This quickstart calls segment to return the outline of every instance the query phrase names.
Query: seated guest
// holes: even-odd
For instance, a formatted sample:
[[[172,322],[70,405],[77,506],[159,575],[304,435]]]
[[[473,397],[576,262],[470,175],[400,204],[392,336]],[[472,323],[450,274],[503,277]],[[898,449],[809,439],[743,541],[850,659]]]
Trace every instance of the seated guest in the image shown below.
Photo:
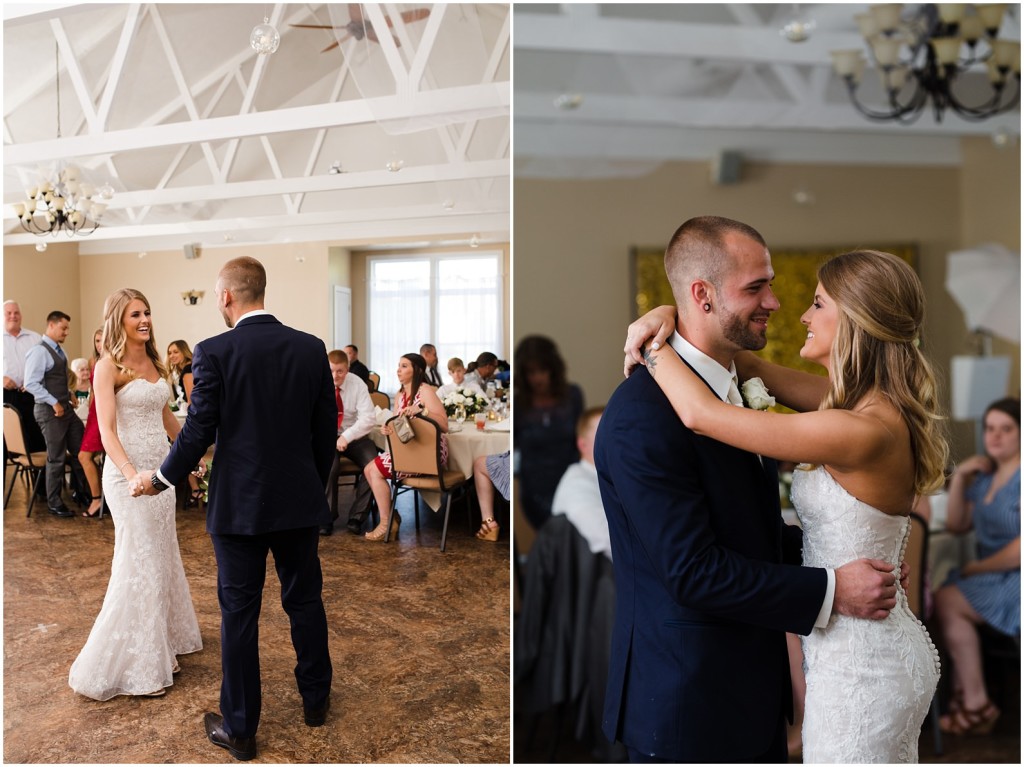
[[[457,357],[453,357],[448,361],[447,366],[448,371],[452,379],[451,383],[442,385],[437,391],[438,397],[442,400],[457,389],[473,389],[483,394],[484,392],[474,383],[465,380],[466,374],[466,370],[462,360]]]
[[[426,383],[438,389],[442,384],[441,377],[437,369],[438,358],[435,345],[427,343],[420,346],[420,354],[425,360],[427,365],[426,372]]]
[[[516,451],[515,472],[519,480],[519,497],[525,517],[538,530],[550,516],[554,492],[562,475],[569,466],[580,459],[576,444],[576,424],[584,409],[583,393],[579,386],[568,382],[565,363],[552,339],[542,336],[530,336],[521,340],[515,349],[514,366],[517,375],[513,406],[513,442]]]
[[[596,554],[601,553],[611,559],[612,555],[608,525],[600,493],[596,468],[593,456],[595,436],[604,408],[600,406],[587,409],[578,420],[576,444],[580,454],[580,461],[569,466],[558,483],[552,503],[551,515],[562,514],[568,518],[582,537],[586,540],[591,551]]]
[[[486,391],[487,381],[492,379],[497,368],[497,359],[496,355],[490,352],[482,352],[477,358],[475,364],[472,368],[466,375],[465,380],[474,384],[483,391]]]
[[[448,419],[444,408],[433,388],[425,384],[426,361],[417,353],[407,353],[400,358],[396,375],[401,387],[396,397],[394,415],[403,414],[410,417],[419,414],[426,415],[438,424],[441,432],[441,463],[446,466],[448,455]],[[391,452],[384,452],[364,468],[364,475],[370,483],[380,514],[381,521],[375,529],[365,534],[366,539],[373,541],[382,541],[392,525],[396,540],[401,521],[397,511],[391,511],[391,495],[387,479],[391,477]],[[386,424],[381,427],[381,434],[388,435],[393,433],[392,427]]]
[[[477,539],[494,542],[498,540],[501,525],[493,518],[494,490],[496,487],[506,501],[510,499],[510,450],[503,453],[479,457],[474,460],[473,469],[473,477],[481,513],[482,523],[476,534]]]
[[[167,380],[171,387],[173,400],[179,404],[179,408],[185,408],[190,401],[192,391],[194,384],[191,364],[193,355],[188,343],[183,340],[175,340],[168,345],[166,357]],[[185,508],[196,508],[206,493],[200,488],[198,478],[191,473],[187,477],[191,494],[185,502]]]
[[[359,350],[357,346],[351,344],[343,348],[349,362],[349,372],[361,379],[365,383],[369,384],[369,368],[358,359]]]
[[[983,417],[985,454],[972,457],[959,464],[950,481],[948,494],[946,527],[953,534],[965,533],[973,527],[976,533],[978,559],[952,571],[946,583],[936,594],[935,611],[953,666],[953,697],[948,714],[940,718],[940,727],[945,732],[957,735],[989,733],[1001,713],[988,696],[984,679],[977,626],[984,623],[1006,636],[1020,637],[1021,579],[1020,455],[1021,443],[1019,399],[1008,398],[990,404]]]
[[[375,424],[375,409],[365,382],[350,373],[347,355],[342,350],[333,350],[327,354],[335,389],[335,399],[338,409],[336,455],[326,487],[330,511],[329,519],[321,521],[320,535],[332,535],[334,521],[338,518],[337,503],[337,480],[341,455],[351,460],[363,471],[376,457],[379,451],[368,436]],[[356,483],[354,500],[348,516],[347,529],[354,534],[359,534],[369,513],[372,493],[369,483],[359,476]]]
[[[75,358],[69,365],[68,383],[72,398],[72,406],[79,418],[84,423],[88,415],[89,397],[90,392],[89,371],[88,361],[84,358]]]
[[[183,340],[175,340],[168,345],[165,365],[167,369],[167,379],[171,387],[173,399],[177,402],[187,404],[190,400],[193,383],[192,366],[192,353],[188,344]]]
[[[3,338],[3,399],[4,403],[12,405],[20,414],[26,446],[30,452],[40,452],[46,449],[44,438],[34,417],[35,398],[24,388],[25,360],[28,350],[40,343],[42,337],[38,333],[23,327],[20,306],[16,301],[6,300],[3,304],[5,327]],[[45,478],[41,477],[35,484],[37,496],[46,498]]]

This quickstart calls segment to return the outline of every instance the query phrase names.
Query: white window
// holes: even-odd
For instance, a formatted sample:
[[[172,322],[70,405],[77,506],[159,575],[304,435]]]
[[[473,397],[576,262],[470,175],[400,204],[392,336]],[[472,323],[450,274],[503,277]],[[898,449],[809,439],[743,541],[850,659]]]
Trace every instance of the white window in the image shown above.
[[[485,350],[503,357],[502,328],[502,257],[500,253],[483,252],[471,254],[436,254],[413,257],[376,257],[369,260],[368,318],[368,365],[381,375],[380,389],[392,396],[399,388],[396,372],[399,358],[405,353],[418,351],[423,343],[433,343],[437,349],[439,371],[445,383],[449,380],[446,364],[450,357],[459,357],[467,364]]]

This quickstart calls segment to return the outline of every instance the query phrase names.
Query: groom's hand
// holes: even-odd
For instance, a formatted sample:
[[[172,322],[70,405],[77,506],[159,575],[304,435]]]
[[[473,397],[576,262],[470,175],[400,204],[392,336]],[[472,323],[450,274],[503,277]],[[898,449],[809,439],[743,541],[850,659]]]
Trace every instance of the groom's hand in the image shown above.
[[[152,478],[156,471],[157,470],[145,470],[136,475],[142,477],[139,494],[146,495],[157,495],[158,491],[152,486]]]
[[[896,576],[892,565],[882,560],[861,559],[846,564],[835,570],[836,580],[833,611],[847,616],[879,620],[886,618],[896,603]]]

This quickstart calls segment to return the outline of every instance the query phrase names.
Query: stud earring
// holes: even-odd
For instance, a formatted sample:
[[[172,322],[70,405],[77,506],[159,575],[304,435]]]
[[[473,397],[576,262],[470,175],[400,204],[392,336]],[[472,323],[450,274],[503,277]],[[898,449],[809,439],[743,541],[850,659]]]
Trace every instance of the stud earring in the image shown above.
[[[710,313],[712,308],[710,303],[706,302],[705,302],[703,306],[703,308],[706,313]]]

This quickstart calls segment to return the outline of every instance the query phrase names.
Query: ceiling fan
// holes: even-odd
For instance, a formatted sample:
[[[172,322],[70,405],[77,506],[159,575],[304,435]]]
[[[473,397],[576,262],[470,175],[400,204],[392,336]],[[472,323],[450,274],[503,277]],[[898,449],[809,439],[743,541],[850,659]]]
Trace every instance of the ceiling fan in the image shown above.
[[[341,26],[302,24],[293,24],[289,26],[298,28],[321,29],[344,29],[348,33],[321,51],[321,53],[329,51],[352,38],[360,41],[365,37],[374,42],[379,43],[378,35],[371,22],[363,18],[360,3],[350,3],[348,6],[351,19],[349,23]],[[430,8],[419,8],[400,13],[401,19],[404,23],[408,23],[424,19],[430,15]],[[391,18],[385,15],[385,20],[389,29],[393,27]],[[400,41],[392,35],[396,47],[400,47]]]

